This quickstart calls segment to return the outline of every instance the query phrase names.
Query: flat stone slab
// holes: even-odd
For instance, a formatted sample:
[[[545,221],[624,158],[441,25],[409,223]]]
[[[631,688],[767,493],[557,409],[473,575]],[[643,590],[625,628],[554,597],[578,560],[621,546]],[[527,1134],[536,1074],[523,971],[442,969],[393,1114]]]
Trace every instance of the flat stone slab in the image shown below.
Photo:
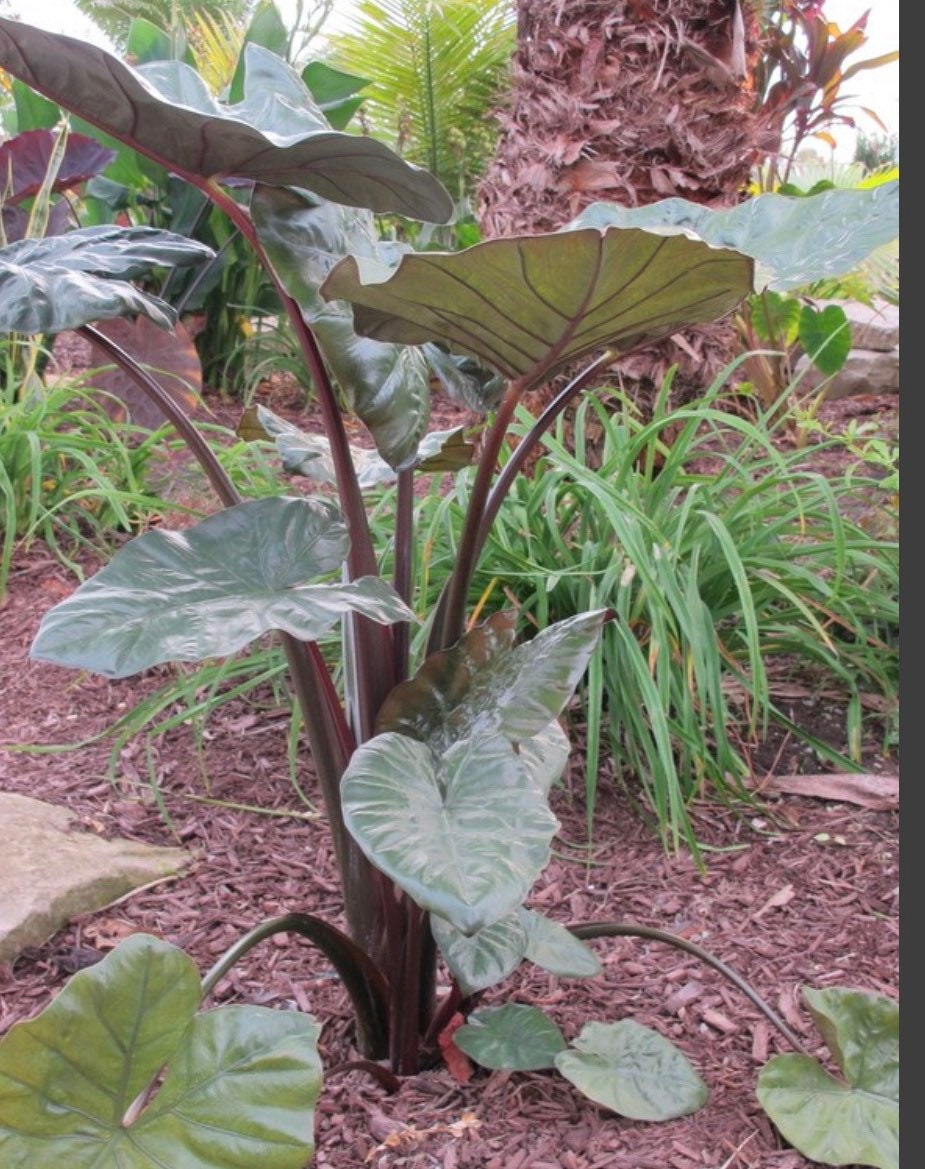
[[[156,847],[121,839],[108,840],[73,827],[75,815],[66,808],[15,794],[0,792],[0,961],[9,961],[26,947],[44,944],[73,917],[105,907],[132,890],[179,871],[192,860],[189,853],[179,848]]]

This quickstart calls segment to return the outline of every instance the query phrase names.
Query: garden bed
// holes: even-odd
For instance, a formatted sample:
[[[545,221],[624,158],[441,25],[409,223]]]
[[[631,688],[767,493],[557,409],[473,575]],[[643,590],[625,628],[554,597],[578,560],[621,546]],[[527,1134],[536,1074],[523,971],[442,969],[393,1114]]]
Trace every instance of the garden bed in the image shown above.
[[[311,1011],[323,1025],[320,1046],[328,1077],[317,1114],[317,1165],[340,1169],[438,1166],[442,1169],[801,1169],[811,1163],[784,1144],[755,1100],[755,1082],[762,1063],[788,1045],[744,995],[697,960],[658,943],[627,938],[593,942],[605,970],[592,981],[562,980],[528,965],[483,1001],[525,1001],[541,1006],[572,1039],[585,1021],[634,1017],[674,1039],[712,1090],[708,1106],[692,1116],[658,1125],[629,1121],[596,1107],[552,1073],[489,1073],[479,1069],[463,1084],[443,1064],[409,1078],[391,1095],[363,1072],[336,1069],[355,1056],[349,1004],[326,961],[303,940],[289,935],[261,944],[219,985],[215,1000]],[[554,809],[562,825],[552,860],[528,902],[560,921],[627,919],[683,935],[710,951],[750,982],[812,1050],[825,1054],[801,999],[801,987],[852,986],[898,998],[898,807],[889,797],[865,807],[847,786],[839,798],[770,793],[759,808],[696,805],[692,814],[707,866],[702,873],[686,851],[670,856],[624,790],[602,773],[591,845],[587,847],[580,728],[575,727],[576,750],[564,785],[554,793]],[[191,727],[178,727],[150,746],[130,742],[120,754],[114,784],[107,779],[109,745],[102,740],[59,755],[0,751],[0,788],[69,806],[91,832],[189,848],[196,859],[189,871],[75,921],[47,944],[0,968],[0,1032],[41,1009],[72,972],[96,961],[131,931],[148,931],[186,949],[204,970],[239,935],[263,918],[298,909],[341,920],[338,884],[324,825],[315,818],[316,789],[304,754],[294,788],[286,753],[288,711],[266,692],[263,706],[228,704],[207,723],[200,743]],[[38,544],[15,560],[7,603],[0,613],[0,721],[3,745],[70,744],[100,732],[168,676],[167,667],[118,683],[26,660],[40,616],[75,587],[73,577]],[[844,720],[837,692],[821,699],[794,686],[790,717],[835,746]],[[764,781],[825,769],[812,754],[779,737],[755,753],[755,778]],[[896,400],[857,397],[825,406],[822,415],[832,427],[866,414],[887,433],[895,431]],[[898,764],[873,737],[864,746],[864,764],[871,775],[896,777]],[[211,399],[218,420],[230,420],[235,407]],[[298,405],[276,392],[269,404],[284,411]],[[453,407],[441,411],[440,425],[449,425]]]

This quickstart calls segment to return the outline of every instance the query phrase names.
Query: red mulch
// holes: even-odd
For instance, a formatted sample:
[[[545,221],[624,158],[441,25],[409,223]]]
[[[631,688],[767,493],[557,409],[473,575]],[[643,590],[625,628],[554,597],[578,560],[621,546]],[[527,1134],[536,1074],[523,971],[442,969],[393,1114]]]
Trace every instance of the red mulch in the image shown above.
[[[425,1167],[452,1169],[800,1169],[811,1164],[782,1141],[756,1102],[755,1082],[762,1063],[789,1045],[739,991],[693,957],[656,942],[618,939],[593,943],[604,963],[604,974],[590,981],[562,980],[528,966],[484,999],[532,1002],[551,1014],[571,1039],[586,1020],[633,1017],[677,1041],[712,1089],[709,1104],[695,1115],[660,1125],[627,1121],[591,1104],[553,1073],[476,1073],[464,1086],[442,1066],[409,1078],[391,1095],[363,1072],[331,1074],[318,1107],[316,1164],[334,1169]],[[592,851],[586,853],[581,750],[553,804],[562,824],[552,863],[532,891],[531,903],[561,921],[624,918],[678,933],[708,949],[742,975],[822,1057],[824,1049],[801,1000],[801,987],[852,986],[898,997],[898,811],[793,795],[769,797],[761,808],[730,809],[703,803],[693,811],[709,869],[701,874],[688,854],[668,855],[623,791],[601,776]],[[191,727],[180,727],[154,742],[149,760],[139,742],[123,750],[115,784],[106,779],[109,746],[102,741],[59,755],[0,751],[0,788],[68,805],[90,831],[189,848],[195,859],[191,870],[73,922],[49,942],[0,967],[0,1031],[42,1009],[73,971],[97,960],[128,932],[148,931],[183,947],[206,969],[241,933],[263,918],[298,909],[340,920],[341,905],[327,834],[290,782],[286,753],[287,713],[268,696],[263,710],[237,702],[208,722],[200,752]],[[0,612],[0,737],[4,744],[69,744],[101,730],[169,675],[169,668],[115,683],[27,660],[40,615],[74,587],[75,579],[38,544],[16,558],[7,605]],[[298,937],[277,937],[254,950],[218,988],[216,999],[311,1011],[322,1023],[321,1052],[327,1068],[354,1057],[349,1006],[325,959]],[[818,761],[777,742],[760,759],[779,770],[819,771]],[[872,739],[865,754],[869,770],[895,776],[899,765]],[[314,799],[310,760],[301,757],[298,783]],[[818,718],[821,704],[805,703],[805,718]],[[856,399],[842,413],[865,407]]]

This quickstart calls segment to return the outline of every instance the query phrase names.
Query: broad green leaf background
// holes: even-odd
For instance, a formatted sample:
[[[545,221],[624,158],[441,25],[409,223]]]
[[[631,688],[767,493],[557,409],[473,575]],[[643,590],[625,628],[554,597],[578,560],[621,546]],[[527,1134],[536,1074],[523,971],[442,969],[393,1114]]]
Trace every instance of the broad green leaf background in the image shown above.
[[[321,1067],[317,1052],[318,1026],[309,1015],[256,1007],[226,1007],[197,1014],[201,990],[197,966],[181,950],[148,935],[136,934],[123,941],[101,962],[74,975],[56,999],[35,1019],[15,1025],[0,1043],[0,1163],[6,1169],[36,1169],[58,1165],[73,1169],[154,1169],[163,1165],[185,1169],[302,1169],[313,1152],[313,1109],[321,1088]],[[126,1112],[166,1062],[167,1073],[146,1107],[126,1124]]]
[[[338,569],[347,552],[347,531],[334,504],[319,498],[280,497],[248,501],[223,510],[185,531],[150,531],[125,545],[107,566],[44,616],[31,650],[33,658],[90,669],[109,677],[124,677],[165,661],[194,661],[231,654],[270,630],[280,630],[309,641],[321,636],[347,612],[357,612],[383,624],[416,619],[389,584],[377,577],[365,577],[351,583],[307,583]]]
[[[677,229],[690,231],[709,244],[733,249],[753,258],[757,262],[756,288],[784,291],[851,271],[874,250],[896,239],[899,233],[899,180],[867,188],[838,188],[801,198],[766,192],[731,208],[718,210],[673,197],[641,208],[626,208],[610,203],[593,203],[572,222],[571,227]]]

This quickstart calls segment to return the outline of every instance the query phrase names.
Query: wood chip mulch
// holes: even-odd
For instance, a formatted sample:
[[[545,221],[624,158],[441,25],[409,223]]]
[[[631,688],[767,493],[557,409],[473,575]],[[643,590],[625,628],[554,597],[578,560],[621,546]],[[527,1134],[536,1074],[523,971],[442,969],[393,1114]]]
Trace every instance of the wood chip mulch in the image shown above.
[[[72,972],[97,960],[126,934],[146,930],[187,949],[205,971],[225,948],[260,919],[299,909],[340,920],[341,905],[326,830],[304,798],[314,799],[310,764],[303,759],[294,787],[286,758],[287,716],[283,707],[228,706],[208,723],[199,749],[191,727],[180,727],[148,746],[133,741],[121,751],[114,785],[107,780],[108,746],[104,740],[63,754],[20,753],[12,744],[72,744],[105,727],[166,676],[166,670],[115,683],[26,660],[40,614],[73,587],[73,579],[38,546],[17,564],[0,621],[2,667],[0,788],[69,806],[90,832],[187,847],[194,859],[190,870],[79,920],[0,970],[0,1032],[43,1008]],[[768,1057],[789,1045],[740,991],[693,957],[657,942],[624,938],[594,942],[605,971],[592,981],[563,980],[528,966],[483,1000],[532,1002],[546,1010],[572,1039],[585,1021],[632,1017],[663,1032],[683,1049],[712,1090],[708,1106],[692,1116],[659,1125],[627,1121],[590,1103],[554,1074],[478,1071],[463,1085],[443,1065],[408,1079],[391,1096],[366,1074],[354,1071],[329,1076],[317,1114],[317,1165],[337,1169],[439,1166],[443,1169],[800,1169],[811,1164],[783,1143],[755,1100],[756,1074]],[[852,986],[898,998],[898,810],[785,794],[770,796],[762,807],[731,810],[704,802],[694,814],[708,869],[701,873],[688,853],[668,854],[622,791],[602,775],[591,849],[586,848],[580,751],[565,786],[555,794],[555,809],[562,823],[552,862],[534,889],[530,903],[560,921],[625,919],[673,931],[711,951],[748,981],[822,1059],[826,1053],[801,1000],[801,987]],[[328,1068],[354,1057],[349,1004],[323,958],[302,939],[286,936],[261,944],[219,985],[215,1002],[246,1002],[311,1012],[323,1023],[321,1052]]]

